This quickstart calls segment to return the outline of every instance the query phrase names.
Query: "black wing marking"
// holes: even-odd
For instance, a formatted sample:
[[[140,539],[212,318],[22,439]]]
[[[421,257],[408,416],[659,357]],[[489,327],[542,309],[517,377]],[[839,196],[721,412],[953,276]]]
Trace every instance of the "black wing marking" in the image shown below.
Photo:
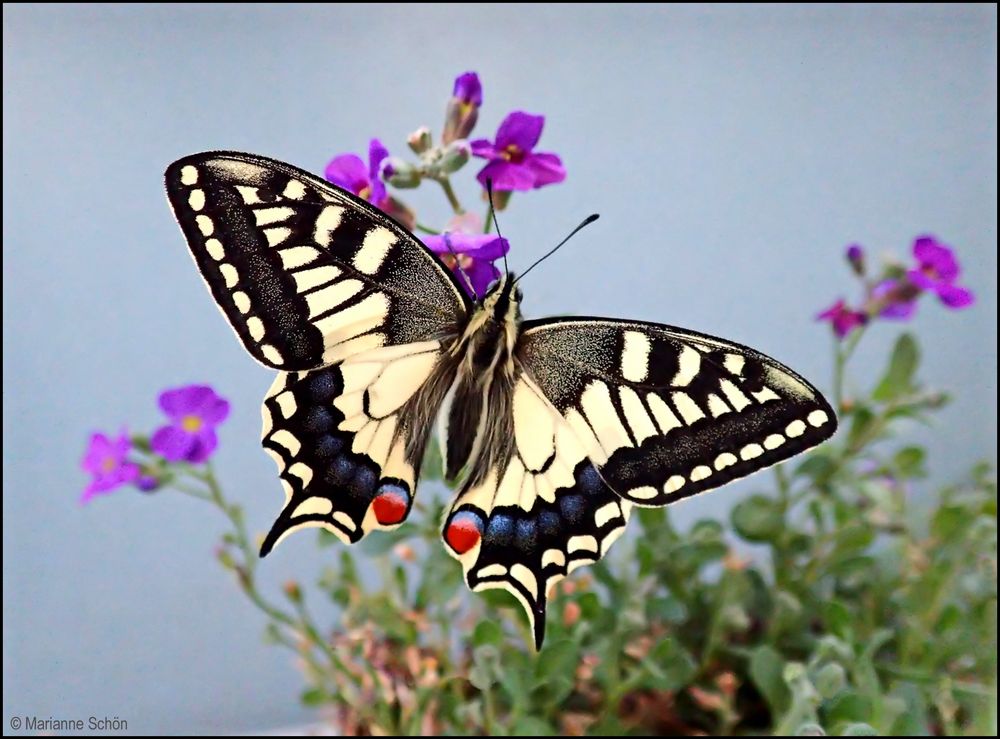
[[[834,411],[816,389],[787,367],[755,350],[717,338],[658,324],[590,318],[560,319],[525,322],[515,354],[526,372],[571,425],[605,480],[622,497],[642,506],[659,506],[714,488],[793,456],[831,437],[837,426]]]
[[[250,354],[268,367],[297,372],[335,363],[355,353],[379,346],[399,345],[454,334],[471,306],[453,274],[399,224],[366,202],[293,166],[254,155],[228,152],[209,152],[186,157],[170,165],[166,173],[167,194],[197,265],[219,307]]]

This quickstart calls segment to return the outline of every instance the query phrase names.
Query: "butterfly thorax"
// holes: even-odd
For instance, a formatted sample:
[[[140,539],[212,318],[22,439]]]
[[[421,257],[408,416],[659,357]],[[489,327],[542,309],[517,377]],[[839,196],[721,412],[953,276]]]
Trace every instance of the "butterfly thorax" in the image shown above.
[[[507,274],[499,280],[472,313],[460,338],[456,341],[452,351],[458,359],[458,367],[452,388],[451,399],[443,413],[447,425],[446,470],[449,479],[455,479],[464,467],[472,478],[476,476],[475,470],[481,468],[480,451],[484,448],[495,448],[489,441],[498,437],[510,437],[509,430],[495,425],[508,416],[503,411],[508,405],[516,374],[514,351],[521,323],[520,306],[521,295],[513,275]]]

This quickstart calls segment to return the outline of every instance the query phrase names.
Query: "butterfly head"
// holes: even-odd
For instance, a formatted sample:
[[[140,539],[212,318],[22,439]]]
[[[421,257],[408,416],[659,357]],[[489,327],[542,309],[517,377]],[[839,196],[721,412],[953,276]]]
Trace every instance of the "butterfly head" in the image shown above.
[[[516,276],[512,273],[505,273],[492,285],[482,300],[481,305],[484,312],[488,314],[493,321],[500,324],[504,324],[511,320],[517,320],[520,315],[519,307],[522,297],[522,292],[516,285]]]

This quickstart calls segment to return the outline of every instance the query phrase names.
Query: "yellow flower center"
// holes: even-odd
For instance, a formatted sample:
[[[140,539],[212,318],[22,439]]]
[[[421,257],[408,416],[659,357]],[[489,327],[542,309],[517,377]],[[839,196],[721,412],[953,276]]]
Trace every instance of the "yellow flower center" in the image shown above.
[[[524,158],[524,153],[522,149],[515,144],[510,144],[503,150],[502,155],[505,160],[520,163]]]
[[[371,194],[371,186],[365,186],[359,191],[358,196],[365,200],[370,200]]]
[[[458,254],[456,260],[456,255],[449,253],[441,255],[441,258],[445,265],[454,270],[457,264],[460,269],[467,270],[473,263],[473,258],[466,254]]]
[[[185,431],[192,433],[199,431],[203,425],[203,421],[200,417],[193,415],[189,415],[182,418],[181,423],[181,428]]]
[[[102,460],[100,467],[103,472],[108,473],[112,472],[117,466],[117,462],[115,458],[111,457],[107,457]]]

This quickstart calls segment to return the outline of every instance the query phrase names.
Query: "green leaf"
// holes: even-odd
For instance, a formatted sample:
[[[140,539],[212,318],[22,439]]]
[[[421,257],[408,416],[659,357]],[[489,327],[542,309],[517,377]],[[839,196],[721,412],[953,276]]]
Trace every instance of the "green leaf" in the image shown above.
[[[499,624],[493,621],[485,620],[478,623],[473,633],[472,642],[474,646],[479,646],[487,644],[491,644],[497,646],[501,645],[503,641],[503,631]]]
[[[873,727],[865,723],[853,723],[845,727],[840,734],[842,736],[878,736],[879,732]]]
[[[910,333],[904,333],[898,339],[891,354],[887,370],[873,392],[873,399],[880,402],[887,402],[913,392],[913,378],[919,363],[919,349],[916,341]]]
[[[784,526],[784,515],[780,505],[773,499],[760,495],[754,495],[736,505],[731,514],[732,523],[737,532],[746,540],[755,542],[772,541],[779,536]]]
[[[318,707],[329,701],[329,696],[322,688],[312,687],[304,690],[300,695],[300,702],[307,707]]]
[[[774,719],[785,711],[790,699],[790,692],[783,678],[785,664],[783,658],[772,646],[766,644],[756,648],[751,655],[749,670],[751,681],[764,697],[770,708]]]
[[[849,642],[853,639],[852,616],[846,605],[838,600],[829,600],[821,605],[821,611],[824,623],[829,631],[844,640]]]
[[[569,639],[559,639],[545,644],[538,656],[536,663],[536,672],[537,684],[541,685],[557,677],[574,675],[579,659],[579,648],[576,643]]]
[[[684,603],[672,595],[665,595],[665,596],[649,598],[646,603],[646,611],[649,618],[655,620],[661,620],[670,623],[678,624],[683,622],[687,616],[688,612]],[[586,616],[586,610],[583,615]]]
[[[837,460],[831,455],[821,451],[817,451],[810,454],[795,470],[794,475],[811,478],[817,486],[826,485],[837,471],[838,467]]]
[[[866,407],[858,407],[852,414],[852,421],[848,437],[848,444],[852,447],[857,447],[860,441],[866,437],[870,429],[876,420],[876,415],[872,410]]]
[[[821,668],[817,673],[814,680],[814,684],[821,697],[828,700],[834,697],[843,690],[846,685],[846,673],[843,667],[836,663],[828,663]]]
[[[491,689],[492,685],[500,682],[503,675],[499,649],[494,645],[488,644],[473,648],[473,665],[468,674],[469,681],[478,689],[484,691]]]
[[[778,591],[773,598],[771,634],[775,635],[789,632],[798,627],[802,620],[803,608],[801,601],[792,594],[786,591]]]
[[[872,701],[853,690],[848,690],[833,698],[828,704],[826,710],[826,720],[829,725],[840,723],[864,723],[870,721],[872,717]]]
[[[653,649],[650,654],[641,660],[642,666],[648,675],[649,687],[662,690],[675,691],[689,684],[694,677],[697,670],[697,666],[689,653],[675,640],[668,637],[659,642]]]
[[[901,477],[906,478],[911,478],[924,477],[926,474],[924,467],[926,456],[925,450],[917,446],[907,446],[897,452],[894,457],[894,462],[897,474]]]
[[[510,735],[515,736],[554,736],[558,733],[552,725],[540,718],[532,716],[524,716],[517,720],[511,728]]]

